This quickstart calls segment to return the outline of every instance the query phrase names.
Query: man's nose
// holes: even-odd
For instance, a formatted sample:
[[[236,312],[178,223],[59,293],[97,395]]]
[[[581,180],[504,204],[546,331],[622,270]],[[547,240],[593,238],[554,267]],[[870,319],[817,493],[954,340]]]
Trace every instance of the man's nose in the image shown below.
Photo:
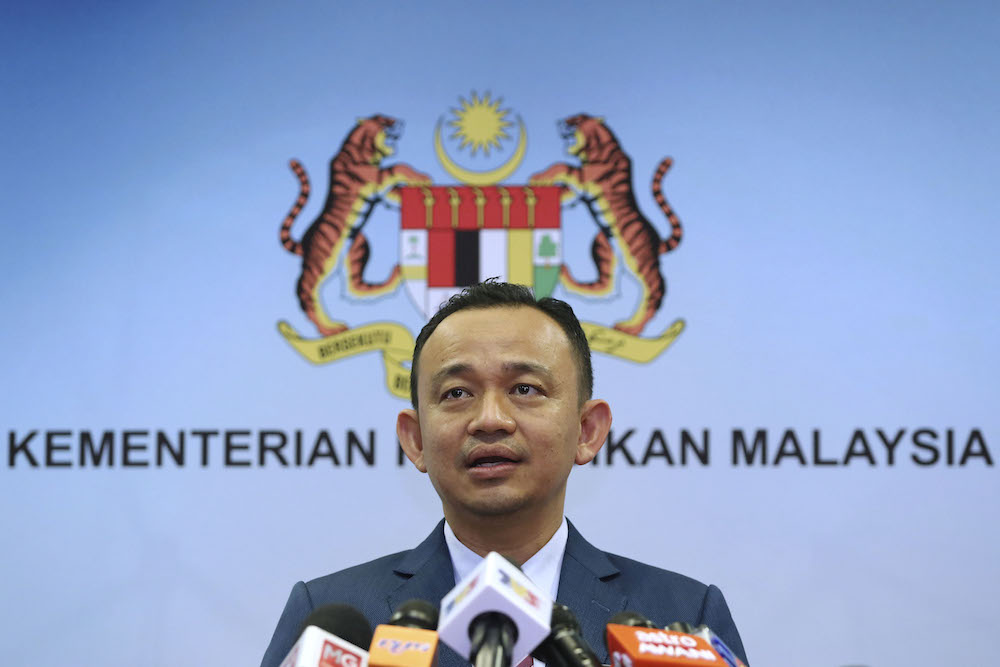
[[[477,413],[469,424],[469,430],[470,434],[481,432],[491,433],[496,432],[503,432],[512,433],[516,429],[516,424],[511,414],[506,395],[499,392],[487,391],[480,399],[477,406]]]

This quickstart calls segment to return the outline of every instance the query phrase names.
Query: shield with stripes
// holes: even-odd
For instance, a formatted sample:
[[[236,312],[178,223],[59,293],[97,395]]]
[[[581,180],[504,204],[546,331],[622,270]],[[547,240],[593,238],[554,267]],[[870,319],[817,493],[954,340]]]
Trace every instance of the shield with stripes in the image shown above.
[[[531,287],[537,300],[550,295],[558,281],[562,258],[560,207],[560,188],[555,186],[408,186],[400,188],[401,204],[400,264],[407,291],[418,308],[429,319],[440,305],[463,288],[491,277]]]

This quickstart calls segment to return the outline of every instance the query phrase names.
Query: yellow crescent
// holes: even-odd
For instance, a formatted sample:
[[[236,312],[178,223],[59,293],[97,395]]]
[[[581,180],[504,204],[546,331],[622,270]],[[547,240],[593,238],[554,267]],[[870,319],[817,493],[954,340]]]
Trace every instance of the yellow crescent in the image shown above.
[[[519,133],[519,138],[517,146],[511,158],[495,169],[488,171],[475,171],[466,169],[455,163],[446,152],[441,137],[441,122],[439,121],[435,130],[434,141],[437,158],[446,171],[452,176],[461,182],[469,185],[482,186],[492,185],[506,179],[515,171],[522,161],[526,152],[526,130],[522,120],[518,117]]]

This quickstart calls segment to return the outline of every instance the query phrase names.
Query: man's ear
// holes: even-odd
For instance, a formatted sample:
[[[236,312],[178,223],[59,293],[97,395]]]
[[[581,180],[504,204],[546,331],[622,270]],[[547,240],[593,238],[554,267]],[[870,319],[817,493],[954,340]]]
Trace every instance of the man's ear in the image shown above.
[[[426,473],[427,469],[424,463],[423,448],[417,412],[412,409],[403,409],[397,417],[396,431],[399,443],[408,458],[420,472]]]
[[[606,441],[612,420],[611,410],[607,402],[598,398],[586,401],[581,411],[581,429],[574,462],[579,465],[583,465],[592,461]]]

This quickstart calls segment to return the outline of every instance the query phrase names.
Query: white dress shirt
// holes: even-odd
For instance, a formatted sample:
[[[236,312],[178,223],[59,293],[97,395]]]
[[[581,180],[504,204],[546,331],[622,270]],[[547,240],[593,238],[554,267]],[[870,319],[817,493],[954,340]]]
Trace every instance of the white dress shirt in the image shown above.
[[[565,516],[558,529],[549,541],[527,561],[520,566],[525,575],[543,591],[548,593],[553,601],[556,599],[559,583],[561,567],[568,537],[568,525]],[[467,577],[483,558],[460,542],[446,520],[444,527],[444,535],[453,565],[456,584]],[[545,663],[537,659],[533,661],[534,667],[545,667]],[[524,664],[531,665],[532,661],[527,659],[517,666]]]
[[[561,566],[568,537],[568,524],[564,517],[557,531],[543,547],[521,566],[522,571],[533,582],[554,601],[558,590]],[[460,542],[446,520],[444,527],[444,535],[453,565],[456,584],[467,577],[483,558]]]

